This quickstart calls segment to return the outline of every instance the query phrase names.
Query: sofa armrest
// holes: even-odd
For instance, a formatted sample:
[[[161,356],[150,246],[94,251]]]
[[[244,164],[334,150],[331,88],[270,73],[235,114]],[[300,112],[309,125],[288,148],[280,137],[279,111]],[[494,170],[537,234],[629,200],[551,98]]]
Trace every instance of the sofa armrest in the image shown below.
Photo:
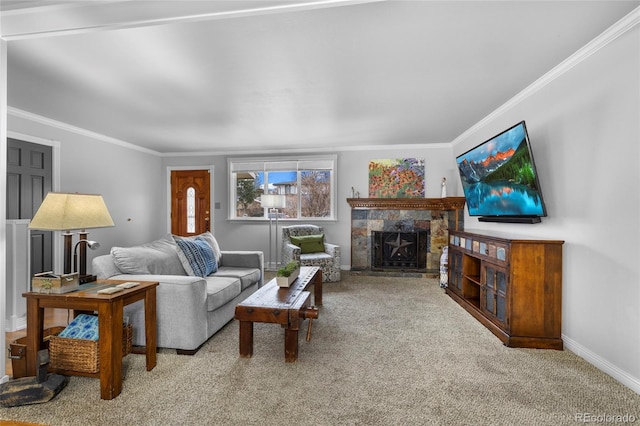
[[[166,347],[178,349],[192,350],[197,348],[201,343],[207,339],[206,322],[207,324],[207,305],[206,282],[203,278],[190,276],[164,275],[144,275],[125,274],[112,277],[112,279],[121,279],[129,281],[155,281],[159,282],[156,292],[156,303],[157,341],[158,347]],[[138,302],[125,307],[125,314],[129,316],[134,328],[134,345],[145,345],[144,326],[144,311],[142,303]],[[204,326],[194,326],[200,323]]]
[[[326,243],[324,244],[325,248],[325,252],[331,256],[333,260],[334,264],[335,267],[340,268],[341,260],[341,253],[340,246],[338,245]]]
[[[97,276],[98,279],[108,279],[113,276],[123,274],[116,265],[112,257],[109,253],[108,255],[101,255],[93,258],[91,266],[92,273]]]
[[[340,253],[340,246],[338,245],[328,243],[324,243],[325,251],[327,253],[333,256],[338,255],[339,257]]]
[[[259,286],[261,287],[264,283],[264,255],[262,251],[222,251],[220,266],[236,268],[240,268],[259,269],[260,273],[260,277]]]
[[[263,269],[263,251],[222,251],[220,266],[224,266],[244,268],[254,268]]]
[[[283,260],[283,265],[285,265],[291,261],[295,260],[296,261],[300,260],[301,248],[291,243],[286,243],[288,244],[284,244],[282,252]]]

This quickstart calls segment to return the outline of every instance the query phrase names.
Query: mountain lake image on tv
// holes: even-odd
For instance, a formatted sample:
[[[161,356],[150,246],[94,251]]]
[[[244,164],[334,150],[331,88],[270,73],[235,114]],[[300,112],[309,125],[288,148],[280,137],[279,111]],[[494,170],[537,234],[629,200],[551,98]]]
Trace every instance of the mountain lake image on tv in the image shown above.
[[[482,216],[480,220],[488,221],[538,223],[540,216],[547,216],[539,184],[525,123],[523,121],[510,128],[457,157],[457,163],[470,216]]]

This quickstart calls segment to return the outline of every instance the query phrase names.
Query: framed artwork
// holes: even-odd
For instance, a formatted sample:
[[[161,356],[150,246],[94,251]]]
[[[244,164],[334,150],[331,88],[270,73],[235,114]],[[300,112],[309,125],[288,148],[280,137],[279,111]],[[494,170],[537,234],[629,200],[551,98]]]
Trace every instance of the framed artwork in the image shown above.
[[[409,158],[404,158],[400,159],[391,159],[371,160],[369,164],[369,198],[424,198],[425,192],[425,184],[424,180],[425,168],[423,159]]]

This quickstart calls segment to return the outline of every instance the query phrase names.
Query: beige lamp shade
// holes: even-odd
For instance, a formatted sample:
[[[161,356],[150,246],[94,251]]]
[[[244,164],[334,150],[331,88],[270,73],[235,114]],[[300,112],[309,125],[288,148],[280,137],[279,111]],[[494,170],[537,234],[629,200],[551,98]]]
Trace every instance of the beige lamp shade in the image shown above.
[[[59,231],[66,230],[81,230],[93,228],[110,227],[115,226],[113,221],[101,195],[90,194],[64,193],[54,193],[52,192],[47,194],[41,205],[28,226],[31,229]]]

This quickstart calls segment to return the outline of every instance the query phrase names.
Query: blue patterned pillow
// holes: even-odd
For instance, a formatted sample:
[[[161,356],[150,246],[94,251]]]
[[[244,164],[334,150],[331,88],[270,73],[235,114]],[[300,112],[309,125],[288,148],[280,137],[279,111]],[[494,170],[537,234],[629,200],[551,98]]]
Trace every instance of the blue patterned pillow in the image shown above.
[[[71,322],[59,335],[59,337],[94,340],[98,340],[98,317],[94,315],[81,314],[71,321]]]
[[[217,271],[218,267],[215,255],[209,243],[203,239],[198,238],[194,239],[176,239],[179,249],[179,257],[187,274],[193,276],[205,277]]]

